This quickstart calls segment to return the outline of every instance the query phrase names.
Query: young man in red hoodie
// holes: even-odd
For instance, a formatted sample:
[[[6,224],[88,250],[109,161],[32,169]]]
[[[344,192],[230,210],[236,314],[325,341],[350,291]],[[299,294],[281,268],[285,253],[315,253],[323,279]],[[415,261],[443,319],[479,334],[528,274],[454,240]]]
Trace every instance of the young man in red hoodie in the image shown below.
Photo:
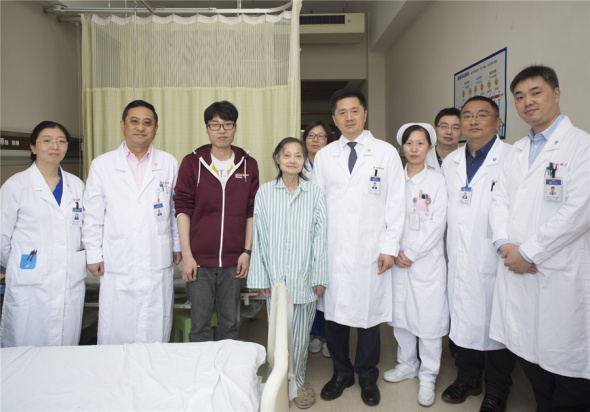
[[[191,305],[191,330],[188,337],[192,343],[211,340],[210,322],[214,304],[216,308],[218,318],[217,339],[237,339],[239,330],[238,308],[241,285],[248,273],[252,241],[254,199],[259,186],[259,175],[257,163],[245,150],[232,145],[237,127],[238,110],[231,102],[223,101],[214,103],[204,111],[206,130],[211,143],[200,147],[185,157],[180,166],[174,197],[183,260],[182,271]]]

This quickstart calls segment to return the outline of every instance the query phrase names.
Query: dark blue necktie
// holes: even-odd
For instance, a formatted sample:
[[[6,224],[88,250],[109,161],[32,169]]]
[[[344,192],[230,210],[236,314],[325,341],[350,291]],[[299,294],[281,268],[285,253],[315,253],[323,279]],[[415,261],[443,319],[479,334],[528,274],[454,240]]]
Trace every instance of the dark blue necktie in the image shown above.
[[[354,142],[348,142],[350,143],[346,143],[350,146],[351,151],[349,156],[348,163],[349,172],[352,173],[352,171],[356,162],[357,158],[357,154],[355,150],[355,145],[358,143]]]

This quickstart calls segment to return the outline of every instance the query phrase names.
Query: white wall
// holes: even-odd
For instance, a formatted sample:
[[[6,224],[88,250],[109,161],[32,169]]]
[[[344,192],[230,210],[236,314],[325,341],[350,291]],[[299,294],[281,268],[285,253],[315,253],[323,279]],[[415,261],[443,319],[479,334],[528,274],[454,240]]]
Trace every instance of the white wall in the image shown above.
[[[562,113],[567,114],[575,125],[590,132],[590,2],[542,1],[486,1],[452,2],[443,1],[430,3],[407,29],[386,52],[385,64],[386,80],[387,133],[390,141],[402,124],[412,121],[422,121],[432,123],[439,109],[453,105],[453,75],[460,70],[507,46],[507,84],[523,68],[532,64],[544,64],[555,69],[560,80]],[[526,134],[528,128],[515,111],[512,96],[507,88],[507,141],[513,143]]]
[[[75,136],[79,136],[79,96],[78,73],[77,27],[70,23],[57,23],[55,14],[44,14],[41,6],[38,2],[26,1],[1,1],[1,128],[5,130],[29,133],[38,122],[45,120],[52,120],[63,124]]]

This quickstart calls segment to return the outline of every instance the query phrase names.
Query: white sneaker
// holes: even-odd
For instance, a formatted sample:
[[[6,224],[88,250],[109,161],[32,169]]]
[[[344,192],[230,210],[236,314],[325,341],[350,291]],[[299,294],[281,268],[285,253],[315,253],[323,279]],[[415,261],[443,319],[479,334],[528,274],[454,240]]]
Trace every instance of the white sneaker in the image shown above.
[[[325,341],[322,345],[322,355],[327,358],[331,358],[331,356],[328,349],[327,344]]]
[[[423,406],[430,406],[434,404],[435,398],[435,384],[432,382],[424,381],[420,381],[419,386],[418,399],[418,403]]]
[[[383,376],[384,380],[390,382],[400,382],[407,379],[412,379],[417,377],[417,372],[404,365],[399,363],[396,367],[392,369],[385,372]]]
[[[314,340],[311,340],[308,347],[310,352],[313,353],[318,353],[322,348],[322,344],[320,340],[316,338],[312,339]]]

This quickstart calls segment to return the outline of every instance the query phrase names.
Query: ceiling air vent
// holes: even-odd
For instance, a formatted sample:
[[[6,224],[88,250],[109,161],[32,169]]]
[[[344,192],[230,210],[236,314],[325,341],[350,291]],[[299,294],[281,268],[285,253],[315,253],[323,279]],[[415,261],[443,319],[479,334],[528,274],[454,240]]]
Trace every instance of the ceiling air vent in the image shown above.
[[[339,14],[304,14],[300,15],[300,40],[302,44],[328,44],[339,43],[344,44],[359,43],[365,34],[365,17],[364,13],[343,13]]]

